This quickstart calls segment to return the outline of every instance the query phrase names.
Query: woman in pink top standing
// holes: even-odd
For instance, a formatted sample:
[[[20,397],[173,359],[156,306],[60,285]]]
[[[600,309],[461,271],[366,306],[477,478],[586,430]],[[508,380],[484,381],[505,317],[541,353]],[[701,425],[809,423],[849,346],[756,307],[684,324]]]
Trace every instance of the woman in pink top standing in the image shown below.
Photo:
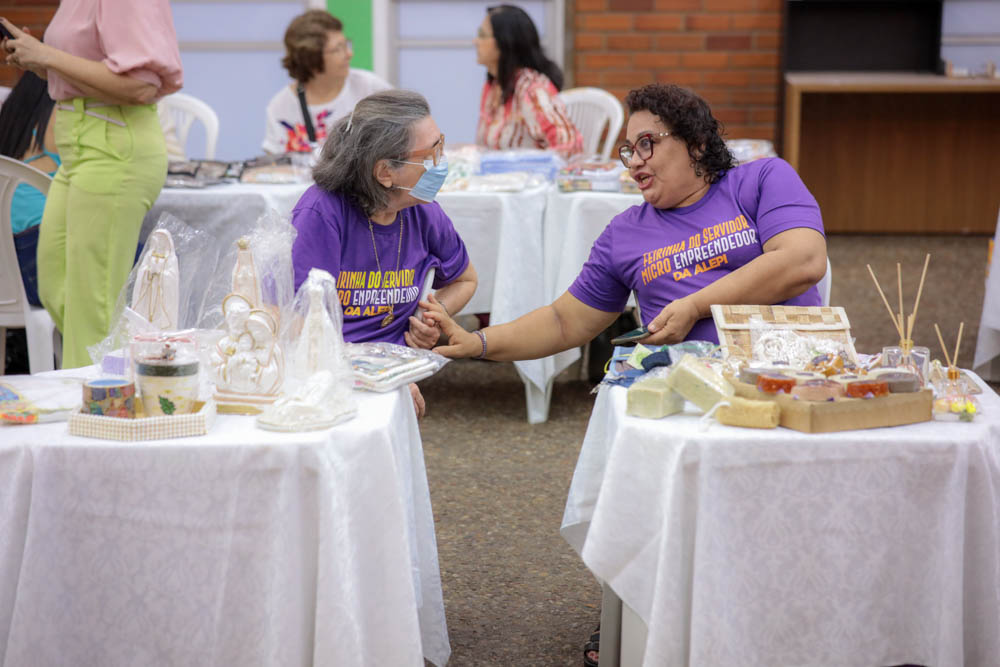
[[[0,17],[2,24],[13,37],[1,41],[7,64],[30,70],[48,80],[49,94],[56,102],[55,139],[62,162],[49,191],[40,231],[37,266],[40,298],[63,335],[63,368],[77,367],[91,363],[86,347],[101,341],[108,333],[116,300],[131,268],[144,215],[156,199],[166,178],[167,153],[154,102],[182,87],[182,66],[168,0],[63,0],[46,31],[44,43]]]
[[[564,77],[558,66],[543,54],[537,31],[530,17],[520,8],[510,5],[490,7],[476,35],[477,62],[487,67],[487,79],[482,93],[476,143],[491,149],[526,148],[552,149],[568,157],[582,151],[582,136],[569,118],[558,94]]]

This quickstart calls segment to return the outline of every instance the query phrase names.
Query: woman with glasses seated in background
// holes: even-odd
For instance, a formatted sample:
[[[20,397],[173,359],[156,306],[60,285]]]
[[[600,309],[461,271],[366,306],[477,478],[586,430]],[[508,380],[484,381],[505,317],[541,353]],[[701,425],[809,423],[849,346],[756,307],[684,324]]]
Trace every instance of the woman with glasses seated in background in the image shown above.
[[[619,154],[646,201],[614,217],[593,246],[589,258],[574,283],[559,299],[514,321],[470,333],[459,328],[443,310],[432,306],[426,317],[440,323],[451,344],[436,350],[449,357],[486,357],[496,360],[514,360],[544,357],[586,343],[612,323],[623,310],[630,293],[634,290],[648,336],[640,342],[649,345],[670,344],[690,339],[718,341],[710,310],[712,304],[756,304],[821,305],[816,285],[826,271],[826,243],[818,204],[789,164],[779,158],[766,158],[736,166],[707,103],[689,90],[674,85],[654,84],[629,92],[625,102],[629,112],[626,141]]]
[[[344,339],[349,342],[381,341],[427,349],[437,344],[441,329],[417,315],[417,304],[426,278],[433,269],[434,303],[444,312],[455,313],[467,304],[476,290],[477,276],[464,245],[446,214],[434,200],[449,168],[444,157],[444,136],[431,116],[427,102],[419,93],[391,89],[360,100],[353,112],[334,125],[313,173],[315,184],[306,191],[293,210],[292,222],[298,232],[292,252],[296,290],[314,266],[325,270],[335,277],[344,314]],[[418,415],[423,415],[423,400],[415,385],[410,385]]]
[[[309,10],[293,19],[287,28],[284,37],[286,53],[281,63],[295,81],[280,90],[269,102],[266,113],[266,127],[263,148],[268,154],[312,151],[312,145],[322,144],[334,122],[350,112],[359,100],[373,93],[393,87],[371,72],[351,68],[352,44],[344,35],[342,22],[324,10]]]
[[[490,149],[529,148],[551,149],[567,157],[583,151],[582,135],[569,118],[565,106],[558,96],[564,78],[558,66],[544,55],[535,25],[525,11],[511,4],[490,7],[478,31],[476,40],[477,62],[487,67],[486,82],[482,91],[476,143]]]

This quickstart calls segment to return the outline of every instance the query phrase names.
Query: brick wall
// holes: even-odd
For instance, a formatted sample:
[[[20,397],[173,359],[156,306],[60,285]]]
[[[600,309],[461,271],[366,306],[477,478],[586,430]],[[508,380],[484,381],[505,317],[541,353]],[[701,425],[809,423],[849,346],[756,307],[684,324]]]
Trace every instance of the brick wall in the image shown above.
[[[0,3],[0,15],[7,19],[19,27],[28,27],[35,36],[41,36],[58,7],[59,0],[15,0],[11,2]],[[21,70],[4,65],[0,58],[0,85],[13,86],[19,78]]]
[[[568,40],[571,56],[566,60],[569,85],[602,87],[622,99],[631,88],[653,82],[675,83],[691,88],[710,103],[716,117],[726,125],[726,138],[757,138],[774,140],[779,80],[778,59],[781,0],[567,0]]]

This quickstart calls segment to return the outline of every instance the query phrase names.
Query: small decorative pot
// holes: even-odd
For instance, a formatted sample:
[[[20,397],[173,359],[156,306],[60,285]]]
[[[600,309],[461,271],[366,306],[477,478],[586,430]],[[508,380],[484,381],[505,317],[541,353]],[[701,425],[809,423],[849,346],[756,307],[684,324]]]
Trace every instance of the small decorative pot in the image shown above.
[[[135,362],[136,377],[144,411],[146,416],[190,414],[197,399],[199,386],[198,361],[175,362],[168,360],[157,359]]]
[[[135,388],[134,384],[125,380],[110,378],[103,378],[85,382],[83,389],[83,411],[89,414],[123,418],[134,418],[135,414],[134,404],[135,396]]]

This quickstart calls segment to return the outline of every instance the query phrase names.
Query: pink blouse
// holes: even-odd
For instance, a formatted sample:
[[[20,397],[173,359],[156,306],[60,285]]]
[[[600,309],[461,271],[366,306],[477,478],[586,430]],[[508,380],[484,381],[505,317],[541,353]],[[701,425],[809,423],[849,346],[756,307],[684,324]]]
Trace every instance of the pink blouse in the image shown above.
[[[158,98],[177,91],[182,87],[182,67],[169,0],[63,0],[45,32],[44,41],[49,45],[76,56],[103,63],[114,73],[127,75],[159,87]],[[49,96],[58,101],[86,95],[55,72],[48,73]]]
[[[548,77],[533,69],[523,68],[517,71],[514,93],[505,105],[502,101],[502,89],[498,81],[486,82],[482,94],[476,143],[491,149],[524,148],[553,149],[567,156],[582,152],[583,148],[582,136],[570,119],[554,85]]]

